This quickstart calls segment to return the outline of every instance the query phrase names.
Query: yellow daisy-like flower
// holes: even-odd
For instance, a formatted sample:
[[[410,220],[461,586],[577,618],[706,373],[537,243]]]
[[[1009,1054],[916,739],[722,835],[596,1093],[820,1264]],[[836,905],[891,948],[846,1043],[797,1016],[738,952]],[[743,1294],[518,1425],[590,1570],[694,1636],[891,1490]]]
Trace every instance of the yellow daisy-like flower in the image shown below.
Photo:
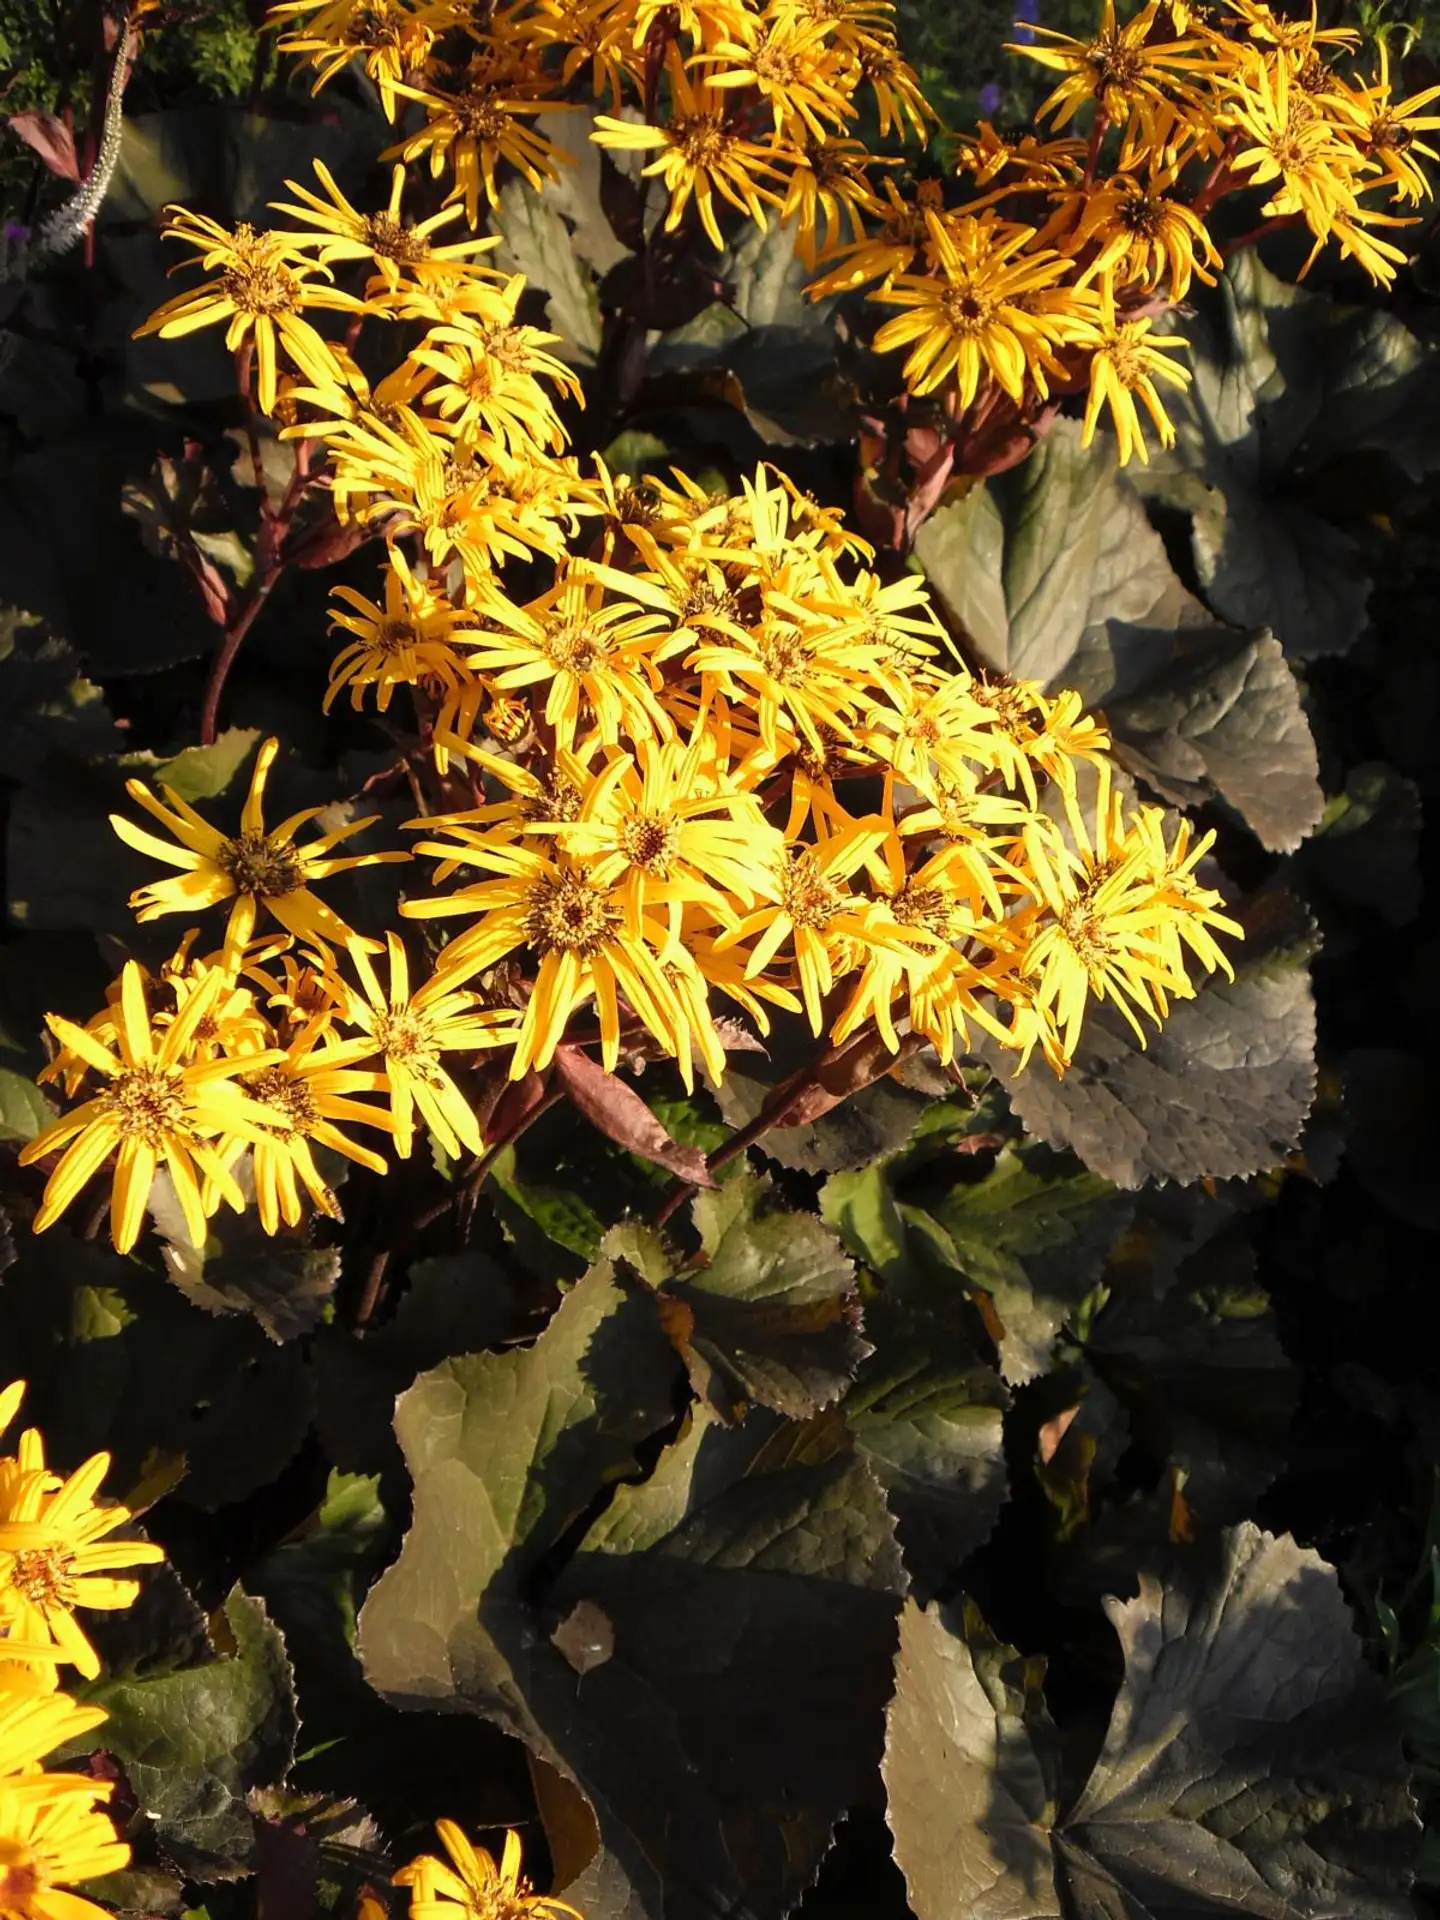
[[[491,604],[485,610],[490,631],[477,636],[470,651],[471,666],[495,676],[495,687],[505,692],[547,685],[544,717],[560,747],[573,747],[584,706],[591,714],[604,744],[617,744],[622,731],[634,738],[668,734],[671,725],[656,697],[663,682],[659,664],[688,645],[690,634],[676,629],[667,599],[638,579],[625,575],[626,589],[607,598],[607,586],[580,562],[564,570],[554,585],[525,605]]]
[[[499,208],[498,167],[504,162],[514,167],[538,191],[560,177],[553,143],[526,124],[526,117],[563,108],[568,104],[555,97],[553,83],[523,53],[515,59],[501,60],[483,55],[476,59],[464,84],[453,92],[437,87],[400,89],[424,105],[428,124],[382,156],[411,162],[428,154],[431,176],[438,179],[449,168],[454,175],[450,198],[460,201],[471,229],[478,225],[481,194],[492,209]]]
[[[464,11],[451,0],[281,0],[269,10],[270,23],[296,22],[277,42],[283,51],[305,56],[317,72],[314,91],[318,92],[356,57],[362,58],[366,72],[378,89],[387,119],[395,118],[397,89],[404,78],[420,68],[440,33],[464,20]]]
[[[854,897],[846,884],[885,841],[887,829],[883,821],[858,820],[816,845],[786,847],[767,877],[767,900],[716,941],[719,950],[744,943],[750,946],[744,976],[754,980],[787,946],[793,950],[794,967],[812,1030],[818,1036],[822,1026],[822,1002],[835,985],[837,948],[862,930]]]
[[[776,171],[771,150],[741,135],[729,110],[729,93],[706,80],[692,80],[673,46],[667,58],[671,95],[671,121],[662,127],[597,116],[591,138],[602,147],[633,151],[659,150],[642,173],[662,178],[670,194],[664,229],[676,230],[693,195],[705,231],[717,249],[723,250],[724,242],[716,212],[716,196],[766,228],[766,202],[776,203],[774,190],[759,183],[774,179]]]
[[[353,636],[332,661],[329,683],[322,705],[325,712],[348,685],[353,709],[361,710],[367,688],[376,688],[376,709],[386,713],[397,685],[423,686],[453,698],[474,678],[454,643],[458,633],[473,626],[473,617],[415,577],[399,548],[388,549],[383,607],[344,583],[334,589],[334,598],[349,610],[332,614],[332,626]]]
[[[892,34],[868,34],[859,48],[859,81],[869,87],[875,101],[880,139],[885,140],[893,133],[902,140],[909,132],[922,143],[928,139],[931,128],[940,118],[925,97],[918,75],[904,58]]]
[[[819,255],[845,243],[861,244],[865,237],[865,219],[883,216],[884,204],[876,194],[867,169],[890,162],[876,159],[859,140],[834,137],[803,142],[792,155],[783,155],[783,164],[791,169],[779,215],[781,222],[794,224],[797,254],[808,269],[814,270]]]
[[[137,962],[124,966],[113,1050],[83,1028],[52,1013],[46,1020],[57,1038],[106,1082],[103,1091],[49,1125],[20,1151],[21,1165],[29,1165],[61,1147],[66,1149],[50,1176],[32,1227],[38,1233],[53,1223],[115,1152],[110,1231],[118,1252],[128,1252],[137,1238],[154,1177],[161,1163],[167,1166],[194,1245],[205,1244],[205,1214],[197,1171],[211,1179],[237,1211],[244,1203],[214,1143],[236,1136],[255,1141],[267,1116],[237,1088],[235,1076],[274,1063],[279,1053],[196,1059],[197,1036],[216,1008],[226,977],[217,968],[168,1025],[153,1021],[147,1006],[144,977]]]
[[[540,381],[547,380],[581,406],[584,392],[572,370],[546,350],[562,337],[518,322],[515,316],[526,282],[517,274],[501,289],[485,289],[484,305],[429,328],[424,341],[411,358],[432,374],[425,399],[457,433],[481,428],[504,446],[521,454],[537,443],[560,452],[568,438]]]
[[[250,1144],[257,1206],[265,1233],[277,1233],[280,1219],[294,1227],[302,1220],[301,1186],[319,1213],[340,1218],[339,1201],[318,1171],[312,1151],[312,1141],[378,1173],[385,1173],[388,1162],[379,1154],[349,1138],[337,1123],[367,1125],[392,1134],[395,1126],[389,1111],[349,1097],[356,1093],[386,1093],[391,1085],[385,1072],[361,1069],[359,1062],[373,1058],[378,1046],[372,1035],[353,1040],[326,1040],[329,1019],[323,1016],[303,1029],[289,1044],[282,1058],[244,1077],[243,1084],[250,1098],[268,1114],[262,1137]]]
[[[1145,180],[1119,173],[1101,183],[1066,195],[1055,224],[1058,245],[1075,258],[1094,248],[1076,284],[1108,276],[1116,285],[1163,291],[1172,302],[1185,299],[1194,277],[1212,286],[1223,259],[1199,217],[1171,191],[1175,184],[1173,172],[1165,169]]]
[[[413,1146],[416,1110],[444,1150],[454,1158],[463,1146],[475,1154],[482,1149],[480,1130],[471,1107],[441,1062],[446,1052],[474,1052],[508,1045],[515,1038],[516,1016],[507,1010],[483,1010],[478,995],[460,990],[456,979],[437,973],[411,993],[408,955],[398,934],[387,933],[389,988],[384,989],[367,954],[353,948],[350,957],[361,984],[360,992],[336,974],[328,981],[348,1023],[360,1028],[383,1063],[397,1153],[408,1159]],[[347,1142],[351,1157],[359,1157]]]
[[[857,113],[850,96],[854,84],[840,49],[833,44],[827,23],[780,11],[763,22],[757,35],[739,40],[725,39],[693,57],[691,65],[706,67],[705,81],[715,89],[753,89],[771,110],[778,140],[821,140],[842,129]]]
[[[408,407],[401,407],[394,424],[373,414],[340,421],[320,433],[331,444],[335,461],[333,492],[338,515],[348,517],[353,497],[363,501],[357,516],[368,522],[394,514],[393,533],[418,533],[437,568],[457,555],[464,566],[468,598],[479,607],[501,599],[493,573],[508,557],[527,561],[536,551],[561,559],[567,538],[588,506],[574,462],[551,459],[534,445],[513,456],[483,432],[453,433],[444,423],[422,418]]]
[[[0,1796],[13,1791],[18,1781],[35,1777],[34,1771],[48,1755],[104,1722],[108,1716],[102,1707],[78,1703],[62,1692],[19,1684],[16,1669],[0,1661]],[[5,1495],[0,1491],[0,1515],[6,1511]],[[86,1789],[98,1786],[99,1782],[85,1777]],[[50,1779],[64,1783],[68,1776],[51,1774]],[[0,1913],[7,1910],[0,1899]],[[6,1397],[0,1392],[0,1407]]]
[[[899,274],[870,296],[876,303],[906,309],[880,328],[873,343],[879,352],[910,346],[905,366],[905,383],[915,394],[929,393],[953,379],[961,408],[969,408],[987,372],[1013,401],[1021,402],[1028,378],[1043,396],[1047,391],[1046,376],[1058,368],[1053,347],[1068,338],[1068,322],[1035,310],[1028,297],[1060,280],[1068,265],[1051,250],[1029,251],[1036,230],[997,222],[992,215],[952,217],[948,222],[931,212],[926,219],[939,266],[935,275]]]
[[[1090,386],[1081,441],[1082,448],[1091,445],[1102,408],[1108,408],[1117,436],[1119,465],[1124,466],[1135,453],[1148,465],[1148,453],[1136,401],[1144,404],[1164,448],[1174,444],[1175,430],[1162,402],[1157,381],[1182,389],[1190,382],[1190,371],[1169,356],[1187,346],[1182,336],[1154,334],[1151,319],[1117,320],[1110,283],[1101,282],[1099,313],[1093,336],[1083,343],[1091,350]]]
[[[432,244],[431,236],[463,216],[460,205],[449,206],[415,224],[405,224],[401,210],[406,175],[403,165],[393,167],[391,192],[386,210],[376,214],[363,214],[346,199],[325,164],[317,159],[312,164],[325,193],[321,195],[288,179],[286,185],[302,204],[273,202],[272,209],[289,215],[301,225],[291,237],[297,247],[313,248],[322,267],[338,260],[371,260],[376,270],[366,296],[382,290],[393,294],[408,282],[440,288],[470,280],[479,270],[475,257],[501,245],[499,236],[483,236],[440,245]]]
[[[163,1551],[156,1543],[106,1539],[131,1518],[124,1506],[97,1504],[94,1497],[110,1466],[109,1454],[96,1454],[62,1482],[46,1470],[41,1436],[32,1429],[22,1435],[17,1460],[18,1470],[0,1507],[0,1621],[15,1640],[51,1644],[88,1679],[99,1675],[100,1661],[74,1616],[75,1608],[114,1610],[130,1606],[139,1590],[134,1580],[114,1578],[115,1571],[162,1561]]]
[[[168,340],[225,321],[225,345],[232,350],[253,342],[258,374],[258,403],[263,412],[272,414],[276,405],[278,372],[282,351],[315,388],[328,395],[343,395],[345,371],[326,341],[304,317],[305,308],[360,312],[363,303],[335,287],[314,284],[314,274],[328,271],[305,259],[294,240],[241,223],[232,232],[209,218],[175,206],[167,208],[165,234],[194,248],[204,271],[219,270],[218,277],[167,302],[136,330],[137,337],[155,333]]]
[[[142,923],[175,912],[193,913],[232,899],[224,946],[233,966],[252,935],[262,906],[290,933],[323,943],[377,950],[374,942],[363,940],[309,889],[312,883],[355,867],[407,860],[408,853],[396,851],[330,858],[331,849],[374,823],[378,814],[349,822],[303,845],[295,840],[299,829],[327,810],[321,806],[301,810],[267,832],[263,819],[263,790],[281,743],[272,736],[260,748],[237,834],[225,836],[169,787],[161,785],[168,807],[137,779],[127,783],[127,792],[171,833],[178,844],[165,842],[117,814],[110,817],[115,832],[129,845],[182,871],[178,877],[152,883],[134,892],[129,903]]]
[[[1065,75],[1038,109],[1037,118],[1053,117],[1056,128],[1065,126],[1087,102],[1094,102],[1112,124],[1124,127],[1131,117],[1152,107],[1165,107],[1177,97],[1198,106],[1199,99],[1180,77],[1188,70],[1206,68],[1211,57],[1194,38],[1159,40],[1152,38],[1161,0],[1152,0],[1121,27],[1113,0],[1106,0],[1101,25],[1092,37],[1082,40],[1041,24],[1030,29],[1042,43],[1009,44],[1006,49]]]
[[[119,1869],[130,1863],[131,1847],[117,1839],[113,1823],[97,1804],[109,1798],[114,1783],[86,1780],[82,1776],[41,1774],[20,1782],[0,1782],[0,1914],[7,1920],[111,1920],[106,1910],[68,1888]]]
[[[747,905],[754,897],[781,836],[763,818],[756,797],[706,772],[713,744],[699,729],[689,743],[642,741],[634,754],[617,750],[597,776],[574,764],[573,776],[584,795],[577,813],[570,819],[532,824],[530,832],[554,834],[561,851],[583,862],[596,886],[618,886],[631,932],[638,935],[647,907],[665,906],[676,929],[684,906],[705,907],[722,923],[734,921],[733,900]]]
[[[597,884],[582,865],[512,842],[493,843],[482,837],[418,843],[417,852],[447,863],[477,867],[493,876],[441,897],[404,901],[401,912],[415,918],[469,916],[476,922],[441,950],[436,976],[457,986],[527,948],[537,961],[534,983],[519,1030],[510,1076],[515,1079],[552,1061],[572,1014],[592,999],[598,1011],[604,1063],[612,1072],[618,1060],[621,1028],[619,1004],[622,994],[647,1028],[669,1050],[680,1015],[657,956],[670,948],[670,936],[665,925],[642,918],[637,932],[626,925],[625,901],[617,889]],[[450,824],[444,817],[415,824],[430,830],[448,831]]]
[[[1161,815],[1151,808],[1127,823],[1120,799],[1111,789],[1108,766],[1101,763],[1092,829],[1074,803],[1067,809],[1075,844],[1071,847],[1046,817],[1036,817],[1025,830],[1026,873],[1042,909],[1022,958],[1021,970],[1035,982],[1035,1010],[1051,1029],[1039,1036],[1054,1065],[1073,1059],[1091,998],[1108,1001],[1122,1013],[1143,1047],[1146,1038],[1136,1012],[1158,1025],[1172,996],[1192,997],[1194,990],[1178,958],[1172,927],[1185,913],[1163,889],[1164,870],[1156,871],[1155,855]],[[1207,911],[1210,924],[1223,931],[1240,931],[1233,922]]]
[[[1440,129],[1440,115],[1433,110],[1440,97],[1440,85],[1427,88],[1397,102],[1391,96],[1388,47],[1383,37],[1378,42],[1379,74],[1370,86],[1344,89],[1338,98],[1342,116],[1353,125],[1355,142],[1362,156],[1377,176],[1370,184],[1392,187],[1398,198],[1414,204],[1431,196],[1431,181],[1416,156],[1440,161],[1440,151],[1418,136]]]
[[[521,1871],[522,1847],[518,1833],[508,1830],[499,1865],[486,1850],[474,1848],[457,1825],[445,1819],[436,1822],[436,1831],[449,1856],[449,1862],[424,1854],[396,1873],[393,1882],[410,1890],[410,1920],[584,1920],[577,1910],[559,1899],[535,1894]]]
[[[1248,61],[1226,78],[1226,118],[1241,141],[1232,166],[1250,185],[1276,188],[1263,210],[1271,218],[1300,212],[1316,237],[1327,237],[1338,215],[1354,213],[1357,181],[1364,164],[1354,146],[1327,119],[1294,82],[1283,55],[1266,59],[1252,49]]]

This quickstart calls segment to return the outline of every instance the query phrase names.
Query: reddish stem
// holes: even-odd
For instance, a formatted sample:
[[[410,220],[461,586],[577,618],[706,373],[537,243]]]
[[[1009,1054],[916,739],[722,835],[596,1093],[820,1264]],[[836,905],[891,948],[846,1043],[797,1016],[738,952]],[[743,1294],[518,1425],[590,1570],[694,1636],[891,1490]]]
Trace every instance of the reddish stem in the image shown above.
[[[277,566],[258,576],[251,593],[239,614],[226,630],[207,683],[202,707],[200,737],[202,746],[212,745],[216,739],[219,702],[228,675],[245,637],[284,569]]]
[[[390,1260],[399,1247],[410,1241],[453,1209],[472,1205],[498,1153],[516,1141],[547,1112],[565,1097],[563,1090],[551,1090],[509,1128],[490,1142],[471,1167],[465,1179],[439,1202],[414,1219],[398,1237],[395,1245],[381,1249],[372,1260],[354,1320],[355,1330],[362,1330],[369,1322],[380,1300]]]
[[[781,1082],[752,1121],[732,1134],[729,1139],[706,1157],[706,1168],[711,1173],[717,1172],[758,1140],[773,1127],[783,1124],[786,1114],[815,1082],[822,1067],[838,1056],[839,1049],[831,1046],[818,1055],[812,1063]],[[663,1228],[675,1213],[699,1189],[692,1183],[682,1181],[666,1199],[653,1217],[652,1224],[657,1230]]]
[[[1199,218],[1203,219],[1226,189],[1232,160],[1239,150],[1241,136],[1233,131],[1227,138],[1221,152],[1191,205],[1192,212]]]
[[[261,504],[261,522],[256,549],[256,567],[250,592],[238,613],[227,625],[207,683],[202,706],[200,734],[202,745],[212,745],[216,737],[220,699],[230,672],[245,637],[286,568],[284,544],[303,495],[311,483],[309,440],[298,441],[294,471],[278,508],[271,509],[266,498],[261,457],[248,400],[250,342],[236,355],[247,405],[247,433]]]
[[[1224,258],[1228,259],[1237,252],[1266,238],[1277,231],[1303,224],[1303,214],[1288,214],[1267,219],[1249,231],[1224,245],[1220,250]]]
[[[1098,164],[1101,146],[1110,123],[1109,116],[1105,108],[1097,102],[1090,138],[1084,181],[1087,187],[1093,184]]]

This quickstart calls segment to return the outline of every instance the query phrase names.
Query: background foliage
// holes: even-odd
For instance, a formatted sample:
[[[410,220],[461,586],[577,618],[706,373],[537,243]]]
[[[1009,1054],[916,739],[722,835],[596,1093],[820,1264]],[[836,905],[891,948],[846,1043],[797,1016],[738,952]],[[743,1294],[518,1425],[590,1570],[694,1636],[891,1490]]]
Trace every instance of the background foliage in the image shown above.
[[[279,1914],[350,1909],[442,1812],[479,1830],[514,1822],[586,1915],[975,1915],[1401,1914],[1440,1895],[1440,1401],[1426,1316],[1439,1211],[1426,1136],[1437,933],[1427,901],[1440,682],[1440,410],[1428,252],[1389,301],[1320,270],[1302,291],[1282,239],[1195,302],[1196,381],[1175,452],[1125,476],[1063,422],[1028,463],[941,506],[916,556],[980,663],[1079,692],[1105,712],[1132,777],[1215,827],[1248,934],[1234,985],[1212,980],[1143,1052],[1100,1014],[1070,1075],[950,1083],[914,1062],[811,1123],[775,1133],[695,1208],[688,1259],[644,1229],[668,1176],[559,1108],[496,1162],[476,1202],[411,1231],[455,1169],[414,1164],[384,1188],[356,1176],[336,1233],[120,1259],[82,1222],[31,1238],[36,1187],[5,1149],[0,1376],[23,1374],[57,1460],[113,1449],[114,1482],[171,1558],[104,1638],[105,1746],[124,1775],[136,1867],[104,1892],[126,1911]],[[122,163],[91,248],[0,292],[0,728],[8,925],[0,956],[0,1138],[23,1143],[48,1114],[33,1080],[45,1007],[94,1004],[132,929],[129,858],[104,823],[128,772],[155,770],[192,799],[240,791],[261,729],[290,742],[282,806],[349,795],[391,757],[369,721],[319,721],[328,579],[292,568],[247,643],[215,748],[188,747],[214,633],[172,556],[181,529],[224,575],[244,580],[259,519],[219,349],[129,339],[164,286],[154,215],[170,199],[244,218],[318,153],[362,188],[376,147],[359,88],[310,98],[273,74],[238,1],[174,11],[131,82]],[[853,459],[842,317],[804,307],[782,246],[756,233],[726,262],[736,299],[660,339],[611,461],[731,475],[764,454],[824,498],[845,502]],[[506,241],[579,365],[594,357],[609,231],[584,171],[560,193],[507,188]],[[96,11],[0,8],[6,110],[89,111]],[[910,50],[945,111],[964,118],[992,82],[1015,112],[1025,83],[999,50],[1009,8],[906,5]],[[753,1054],[712,1098],[648,1070],[638,1087],[676,1141],[709,1150],[754,1114],[789,1063]],[[65,188],[11,139],[0,172],[8,218],[28,223]],[[361,1336],[352,1321],[377,1251],[389,1253],[389,1312]]]

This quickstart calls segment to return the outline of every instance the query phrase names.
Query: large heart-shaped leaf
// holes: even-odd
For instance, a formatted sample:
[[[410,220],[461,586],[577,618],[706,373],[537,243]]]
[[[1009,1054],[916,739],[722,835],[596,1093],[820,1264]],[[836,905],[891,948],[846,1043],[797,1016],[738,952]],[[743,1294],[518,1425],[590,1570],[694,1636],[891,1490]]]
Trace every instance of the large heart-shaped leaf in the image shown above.
[[[104,1677],[88,1693],[110,1716],[89,1740],[120,1758],[142,1809],[154,1820],[163,1847],[188,1874],[199,1879],[232,1877],[256,1865],[254,1823],[245,1799],[252,1790],[279,1785],[290,1767],[298,1725],[291,1671],[283,1638],[260,1604],[235,1587],[224,1602],[223,1623],[234,1650],[221,1657]]]
[[[1296,1146],[1315,1088],[1315,1011],[1308,970],[1313,928],[1287,896],[1261,896],[1239,915],[1247,937],[1236,957],[1234,981],[1213,973],[1200,984],[1193,998],[1173,1005],[1163,1028],[1141,1047],[1129,1027],[1105,1005],[1091,1008],[1075,1058],[1063,1077],[1033,1064],[1008,1082],[1012,1106],[1028,1129],[1053,1145],[1072,1147],[1092,1170],[1121,1187],[1135,1188],[1148,1179],[1188,1181],[1243,1176],[1277,1165]]]
[[[1250,1915],[1269,1920],[1405,1920],[1409,1866],[1418,1832],[1399,1740],[1378,1679],[1366,1666],[1333,1568],[1286,1536],[1276,1538],[1246,1523],[1201,1552],[1177,1558],[1164,1580],[1145,1575],[1136,1600],[1107,1603],[1125,1655],[1125,1672],[1103,1747],[1078,1798],[1057,1821],[1050,1730],[1025,1669],[1001,1663],[974,1625],[935,1610],[906,1610],[884,1764],[895,1849],[918,1920],[1199,1920],[1205,1915]]]
[[[533,1349],[450,1362],[423,1377],[400,1402],[396,1425],[414,1481],[414,1523],[397,1563],[378,1582],[362,1614],[359,1648],[370,1681],[398,1705],[466,1707],[518,1735],[544,1764],[580,1786],[594,1809],[603,1850],[571,1894],[588,1914],[693,1920],[720,1910],[777,1917],[794,1904],[876,1756],[902,1573],[881,1491],[861,1459],[835,1446],[795,1450],[782,1423],[758,1413],[736,1430],[698,1413],[642,1483],[616,1488],[567,1558],[562,1542],[618,1475],[635,1475],[635,1448],[668,1420],[679,1373],[651,1292],[600,1265],[578,1283]]]
[[[1220,624],[1180,583],[1136,493],[1103,446],[1083,450],[1076,423],[1059,422],[1029,461],[933,515],[917,537],[916,551],[940,600],[985,664],[1000,673],[1078,691],[1091,706],[1102,706],[1124,761],[1158,793],[1182,806],[1219,798],[1274,850],[1292,849],[1317,824],[1322,806],[1314,744],[1295,678],[1273,634]]]

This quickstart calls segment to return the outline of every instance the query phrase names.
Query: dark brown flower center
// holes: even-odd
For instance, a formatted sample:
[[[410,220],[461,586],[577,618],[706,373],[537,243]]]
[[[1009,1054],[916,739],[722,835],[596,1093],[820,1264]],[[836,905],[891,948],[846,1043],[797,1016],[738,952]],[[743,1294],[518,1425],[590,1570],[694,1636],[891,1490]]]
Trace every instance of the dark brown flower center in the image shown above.
[[[803,850],[788,856],[780,887],[782,908],[796,925],[823,930],[841,909],[845,896],[823,873],[813,853]]]
[[[186,1128],[189,1116],[183,1076],[179,1071],[147,1066],[131,1069],[116,1076],[103,1096],[111,1113],[116,1117],[121,1137],[139,1139],[151,1146],[158,1146],[166,1135]]]
[[[429,249],[424,239],[398,221],[387,212],[368,217],[365,222],[365,239],[377,255],[404,264],[418,264],[428,259]]]
[[[29,1603],[42,1609],[53,1606],[68,1607],[74,1604],[73,1556],[58,1546],[24,1550],[14,1556],[8,1575],[9,1584]]]
[[[275,1111],[281,1117],[271,1130],[280,1138],[311,1134],[322,1116],[313,1091],[305,1079],[277,1064],[246,1079],[245,1085],[256,1100]]]
[[[656,813],[638,813],[627,818],[621,826],[619,837],[621,848],[632,865],[659,874],[666,873],[678,849],[680,828],[674,817]]]
[[[303,862],[294,846],[287,841],[277,841],[261,833],[243,832],[221,845],[216,862],[233,881],[237,892],[253,894],[263,899],[282,897],[304,886]]]
[[[556,951],[587,956],[592,955],[609,942],[616,915],[604,891],[570,871],[538,880],[530,889],[525,921],[528,943],[542,954]]]

